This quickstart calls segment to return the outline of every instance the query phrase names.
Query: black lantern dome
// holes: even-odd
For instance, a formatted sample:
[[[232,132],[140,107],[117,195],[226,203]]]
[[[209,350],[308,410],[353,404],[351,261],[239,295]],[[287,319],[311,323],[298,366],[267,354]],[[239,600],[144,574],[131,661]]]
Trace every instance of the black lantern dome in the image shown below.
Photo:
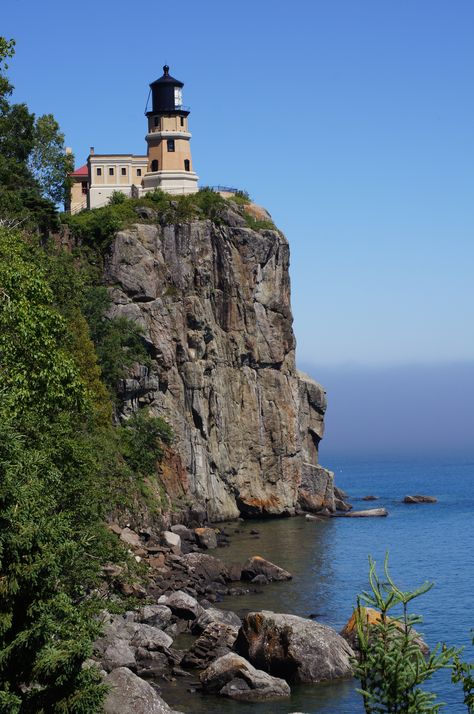
[[[169,65],[163,66],[163,74],[161,77],[150,84],[150,88],[152,96],[152,110],[146,113],[149,114],[173,113],[186,115],[190,112],[182,107],[182,89],[184,83],[172,77],[169,73]]]

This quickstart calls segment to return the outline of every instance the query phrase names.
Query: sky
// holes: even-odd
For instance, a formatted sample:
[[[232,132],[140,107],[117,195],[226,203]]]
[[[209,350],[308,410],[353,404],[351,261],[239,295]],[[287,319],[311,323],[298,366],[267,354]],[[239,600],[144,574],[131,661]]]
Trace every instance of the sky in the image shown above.
[[[0,12],[1,34],[17,39],[16,56],[9,67],[17,101],[24,101],[38,114],[53,112],[81,166],[91,146],[98,152],[145,152],[145,107],[149,83],[162,74],[162,64],[169,63],[172,75],[184,81],[184,103],[191,106],[192,159],[202,185],[229,185],[247,190],[254,200],[267,208],[290,242],[293,310],[298,362],[319,379],[328,374],[331,384],[367,372],[379,375],[372,384],[374,410],[383,374],[388,389],[395,370],[408,370],[413,380],[426,369],[467,379],[465,394],[472,388],[474,356],[474,211],[474,91],[474,3],[470,0],[257,0],[228,4],[212,0],[182,0],[178,3],[132,3],[122,0],[83,1],[79,4],[55,0],[4,0]],[[425,396],[417,395],[422,408],[432,390],[427,384]],[[457,414],[464,414],[460,389]]]

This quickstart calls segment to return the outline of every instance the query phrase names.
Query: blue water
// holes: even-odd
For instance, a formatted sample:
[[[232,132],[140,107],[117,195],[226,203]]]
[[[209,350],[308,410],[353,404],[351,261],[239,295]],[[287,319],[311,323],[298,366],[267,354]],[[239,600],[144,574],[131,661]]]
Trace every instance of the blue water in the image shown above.
[[[473,609],[474,543],[473,515],[474,511],[474,460],[454,460],[368,461],[327,458],[324,463],[335,471],[337,484],[348,492],[355,509],[385,506],[389,512],[388,518],[366,519],[334,519],[327,521],[307,521],[301,518],[229,524],[226,529],[231,533],[238,527],[242,532],[234,536],[230,548],[219,551],[218,555],[229,561],[242,561],[250,555],[260,554],[294,573],[292,581],[268,585],[258,594],[225,599],[223,606],[243,614],[247,611],[264,608],[306,616],[317,615],[317,619],[339,630],[349,618],[358,593],[367,588],[368,554],[372,555],[382,567],[386,550],[390,553],[390,569],[395,580],[403,589],[412,589],[427,579],[435,583],[433,589],[413,603],[413,611],[423,615],[425,621],[418,629],[431,647],[441,640],[448,644],[466,646],[465,657],[474,661],[474,653],[470,641],[470,630],[474,625]],[[183,706],[182,692],[173,703],[185,712],[235,714],[239,712],[286,714],[290,712],[356,714],[364,711],[352,680],[324,685],[294,687],[291,701],[247,705],[210,698],[195,698]],[[450,683],[449,673],[443,672],[434,677],[427,688],[436,692],[450,714],[466,714],[460,689]],[[401,502],[405,495],[416,493],[434,495],[439,499],[437,504],[407,505]],[[360,499],[367,494],[378,495],[379,501],[367,503]],[[251,536],[250,529],[260,530],[259,537]]]

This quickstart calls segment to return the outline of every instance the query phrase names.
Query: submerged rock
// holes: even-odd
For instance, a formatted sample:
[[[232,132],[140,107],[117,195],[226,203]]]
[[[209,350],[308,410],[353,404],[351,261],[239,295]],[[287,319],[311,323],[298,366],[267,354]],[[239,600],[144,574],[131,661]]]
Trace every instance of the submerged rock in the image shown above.
[[[251,613],[244,618],[234,649],[250,661],[253,665],[275,676],[282,677],[290,682],[316,682],[352,676],[352,668],[350,660],[355,654],[348,643],[332,628],[310,620],[292,615],[263,611]]]
[[[271,676],[265,672],[257,669],[242,657],[234,653],[230,653],[221,657],[215,661],[199,676],[205,692],[217,693],[238,700],[252,701],[290,696],[290,688],[285,680]]]

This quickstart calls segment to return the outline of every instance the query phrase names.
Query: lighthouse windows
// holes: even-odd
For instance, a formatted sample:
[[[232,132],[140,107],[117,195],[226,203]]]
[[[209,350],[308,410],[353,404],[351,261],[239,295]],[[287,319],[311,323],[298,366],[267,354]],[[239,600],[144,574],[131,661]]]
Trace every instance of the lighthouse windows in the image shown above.
[[[175,150],[175,140],[173,139],[168,139],[167,142],[167,151],[170,152],[174,152]]]
[[[158,159],[157,161],[156,159],[151,162],[151,171],[154,172],[158,171]]]
[[[178,107],[182,105],[182,89],[178,87],[175,87],[174,92],[175,103],[175,107]]]
[[[185,171],[190,171],[190,163],[189,159],[185,159],[184,162],[184,167]]]

